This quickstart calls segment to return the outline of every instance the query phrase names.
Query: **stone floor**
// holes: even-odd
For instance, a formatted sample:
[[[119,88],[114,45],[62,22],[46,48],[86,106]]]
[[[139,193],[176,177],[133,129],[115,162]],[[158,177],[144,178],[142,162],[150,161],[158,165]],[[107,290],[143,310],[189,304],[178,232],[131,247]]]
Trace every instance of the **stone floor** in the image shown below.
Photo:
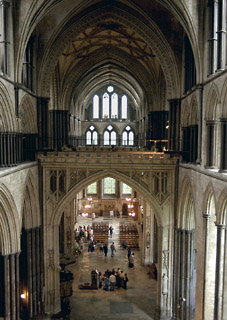
[[[67,268],[74,273],[73,294],[70,302],[72,310],[70,317],[71,320],[112,320],[116,319],[123,320],[149,320],[154,319],[155,308],[156,304],[156,298],[157,282],[149,277],[147,273],[149,269],[140,265],[140,253],[139,249],[134,249],[135,257],[135,267],[132,269],[128,268],[127,251],[120,248],[119,239],[119,219],[117,220],[107,220],[114,228],[113,236],[109,240],[109,247],[113,240],[116,245],[117,250],[114,257],[110,256],[110,248],[106,258],[102,252],[89,252],[85,249],[82,257],[78,258],[75,264]],[[95,268],[103,274],[106,269],[119,268],[128,274],[129,281],[127,291],[122,288],[111,291],[104,291],[103,289],[93,290],[80,290],[78,285],[85,283],[91,283],[91,270]],[[87,221],[83,220],[80,225],[88,225]]]

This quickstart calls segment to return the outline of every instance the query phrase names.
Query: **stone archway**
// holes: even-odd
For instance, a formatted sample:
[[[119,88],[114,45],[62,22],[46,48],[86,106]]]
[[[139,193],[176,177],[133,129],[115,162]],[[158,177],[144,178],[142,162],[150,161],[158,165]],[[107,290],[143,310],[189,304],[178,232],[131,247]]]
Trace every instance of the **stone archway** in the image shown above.
[[[24,197],[22,213],[22,217],[20,241],[21,251],[19,259],[20,285],[20,292],[24,294],[26,298],[24,299],[20,299],[20,315],[23,319],[27,318],[31,318],[41,313],[42,311],[42,295],[43,289],[42,246],[41,241],[42,237],[41,222],[38,193],[33,174],[29,171],[25,182]]]
[[[45,192],[43,205],[44,215],[44,240],[45,246],[44,251],[45,291],[45,312],[58,312],[60,307],[59,282],[59,227],[62,213],[65,207],[73,198],[77,193],[88,185],[100,179],[107,177],[112,177],[129,185],[135,190],[139,190],[140,194],[147,201],[146,214],[144,226],[145,234],[147,230],[151,230],[153,220],[152,216],[156,215],[159,231],[159,239],[158,290],[157,317],[166,316],[171,317],[171,300],[172,282],[169,278],[168,289],[168,293],[164,298],[162,292],[162,275],[165,271],[172,275],[173,237],[173,193],[171,191],[175,184],[174,175],[175,165],[171,168],[159,170],[152,167],[148,170],[126,167],[128,168],[122,171],[116,163],[116,168],[112,168],[109,162],[107,161],[109,169],[94,169],[92,164],[86,166],[86,169],[80,168],[67,168],[63,165],[56,167],[56,162],[53,166],[44,162],[43,165],[44,180],[46,184],[44,187]],[[152,190],[153,186],[158,184],[163,178],[168,176],[168,192],[164,190]],[[148,262],[149,250],[152,250],[143,246],[143,255],[144,263]],[[166,171],[166,175],[161,174]],[[143,244],[146,240],[147,239],[143,239]],[[141,165],[141,157],[139,161]]]
[[[0,288],[1,286],[0,295],[0,317],[4,317],[4,319],[14,319],[19,318],[19,250],[20,252],[19,243],[20,232],[19,228],[20,224],[18,212],[13,198],[7,187],[1,183],[0,188],[0,271]]]

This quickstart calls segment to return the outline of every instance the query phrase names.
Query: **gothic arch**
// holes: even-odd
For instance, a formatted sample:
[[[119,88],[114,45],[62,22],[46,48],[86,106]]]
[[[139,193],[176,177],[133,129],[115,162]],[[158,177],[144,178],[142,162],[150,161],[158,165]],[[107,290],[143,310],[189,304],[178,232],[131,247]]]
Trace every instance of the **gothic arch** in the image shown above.
[[[127,184],[136,190],[139,190],[142,195],[147,202],[151,203],[151,205],[154,209],[159,225],[172,224],[173,222],[172,217],[169,219],[172,221],[165,221],[166,217],[160,213],[162,210],[160,205],[158,204],[156,199],[140,184],[135,182],[136,181],[132,179],[117,171],[104,170],[94,174],[73,186],[59,203],[55,209],[53,214],[50,218],[49,223],[51,225],[59,225],[60,223],[61,215],[67,203],[69,203],[73,196],[88,185],[98,180],[102,179],[106,177],[111,177],[123,182]]]
[[[225,190],[224,189],[221,195],[218,200],[217,215],[217,224],[221,224],[226,225],[227,217],[227,191]]]
[[[18,252],[20,249],[20,231],[19,227],[20,225],[19,221],[19,217],[15,203],[12,196],[7,187],[3,183],[0,186],[0,213],[1,211],[0,218],[0,251],[2,255],[6,255],[12,253]]]
[[[19,116],[21,120],[21,132],[24,133],[37,133],[37,122],[35,101],[33,101],[29,95],[25,95],[22,100],[20,104],[19,112]]]
[[[178,217],[177,222],[178,228],[180,228],[186,230],[191,230],[195,228],[195,218],[194,201],[191,184],[189,179],[187,178],[189,177],[185,177],[182,186],[179,198],[180,199],[178,213]]]
[[[209,90],[207,97],[206,105],[207,107],[206,109],[205,120],[210,120],[208,121],[215,120],[219,120],[220,116],[220,112],[219,108],[220,102],[220,98],[219,93],[217,88],[213,83],[211,87]]]
[[[226,79],[222,88],[221,97],[221,102],[222,106],[221,117],[227,119],[227,79]]]
[[[39,201],[37,188],[35,183],[35,179],[30,171],[29,172],[26,179],[24,193],[24,202],[22,212],[22,226],[26,229],[31,229],[35,227],[40,226],[40,218]]]
[[[11,99],[9,94],[6,88],[0,80],[0,131],[5,132],[15,132],[16,130],[16,123]]]
[[[216,200],[214,190],[212,183],[208,183],[210,184],[206,187],[206,189],[204,193],[205,196],[203,204],[203,213],[207,213],[207,209],[210,205],[211,200],[212,196],[213,198],[215,209],[215,213],[216,211]]]

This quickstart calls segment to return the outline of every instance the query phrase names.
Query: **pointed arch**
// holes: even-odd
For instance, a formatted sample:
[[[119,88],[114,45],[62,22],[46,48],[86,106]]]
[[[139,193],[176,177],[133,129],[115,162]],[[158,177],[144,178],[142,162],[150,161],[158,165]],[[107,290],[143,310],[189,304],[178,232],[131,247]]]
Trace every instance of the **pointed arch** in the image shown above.
[[[22,211],[22,226],[26,229],[30,229],[35,227],[40,226],[40,215],[39,202],[37,186],[36,186],[34,177],[31,172],[32,171],[29,171],[26,179],[24,193],[24,201]]]
[[[162,225],[166,223],[164,215],[161,215],[162,209],[153,195],[149,192],[139,183],[127,176],[117,171],[107,170],[103,170],[92,175],[75,185],[61,200],[55,209],[53,214],[48,222],[49,224],[54,225],[59,225],[60,223],[61,215],[64,210],[64,208],[70,201],[75,195],[77,193],[81,190],[85,188],[89,185],[98,180],[102,180],[106,177],[110,177],[125,183],[135,190],[140,190],[140,193],[148,203],[150,203],[152,208],[153,208],[158,221],[158,225]],[[170,225],[174,221],[169,221]]]
[[[211,215],[215,212],[216,214],[216,202],[214,190],[212,183],[209,183],[209,184],[206,189],[204,193],[205,196],[203,204],[203,213]],[[212,211],[208,210],[208,208],[212,208]]]
[[[35,100],[32,99],[31,96],[27,95],[25,95],[22,100],[20,104],[19,112],[19,116],[21,120],[21,128],[20,128],[22,133],[37,133],[37,122],[36,109]]]
[[[218,203],[217,212],[217,224],[221,224],[226,225],[227,221],[227,192],[225,188],[221,194],[217,202]]]
[[[3,184],[0,185],[0,254],[5,255],[12,253],[18,252],[20,249],[20,227],[19,229],[20,224],[19,217],[15,203],[13,198],[10,192],[7,187]]]
[[[180,228],[186,230],[191,230],[195,229],[195,217],[194,202],[192,190],[188,177],[185,177],[184,181],[183,182],[183,186],[181,189],[179,206],[177,224],[179,229]]]
[[[227,79],[226,79],[223,86],[221,94],[221,109],[222,107],[221,114],[221,118],[227,119]]]
[[[207,100],[206,104],[207,108],[205,116],[205,119],[210,121],[214,120],[218,120],[220,117],[220,96],[217,88],[213,83],[212,85],[207,96]]]
[[[16,130],[16,121],[11,99],[6,87],[0,81],[0,132],[15,132]]]

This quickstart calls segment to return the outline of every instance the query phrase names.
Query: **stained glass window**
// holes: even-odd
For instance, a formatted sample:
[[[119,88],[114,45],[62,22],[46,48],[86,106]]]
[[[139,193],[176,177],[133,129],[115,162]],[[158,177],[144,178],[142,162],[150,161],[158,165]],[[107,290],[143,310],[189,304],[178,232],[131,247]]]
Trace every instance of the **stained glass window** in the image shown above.
[[[103,136],[104,138],[104,145],[116,145],[117,141],[117,137],[116,133],[111,125],[109,125],[106,129]]]
[[[97,145],[98,143],[98,134],[94,126],[92,125],[91,125],[86,133],[86,145]]]
[[[104,93],[103,98],[103,118],[105,119],[107,118],[108,120],[109,116],[109,97],[108,93]]]
[[[115,93],[114,92],[111,96],[111,118],[118,118],[118,95]]]
[[[122,134],[122,145],[128,145],[133,146],[134,144],[134,132],[133,132],[131,127],[130,126],[126,126],[126,127]]]
[[[97,194],[97,182],[95,182],[91,184],[87,187],[87,194]]]
[[[127,185],[128,184],[123,183],[122,186],[122,193],[125,194],[130,194],[130,196],[132,192],[132,188]]]
[[[116,180],[112,178],[108,177],[106,178],[104,178],[104,194],[115,194],[116,192]]]
[[[93,100],[93,117],[94,119],[98,119],[99,117],[99,97],[98,95],[94,95]]]
[[[127,113],[128,107],[127,96],[125,95],[123,95],[121,101],[121,115],[122,119],[127,119],[127,115],[128,117]]]

